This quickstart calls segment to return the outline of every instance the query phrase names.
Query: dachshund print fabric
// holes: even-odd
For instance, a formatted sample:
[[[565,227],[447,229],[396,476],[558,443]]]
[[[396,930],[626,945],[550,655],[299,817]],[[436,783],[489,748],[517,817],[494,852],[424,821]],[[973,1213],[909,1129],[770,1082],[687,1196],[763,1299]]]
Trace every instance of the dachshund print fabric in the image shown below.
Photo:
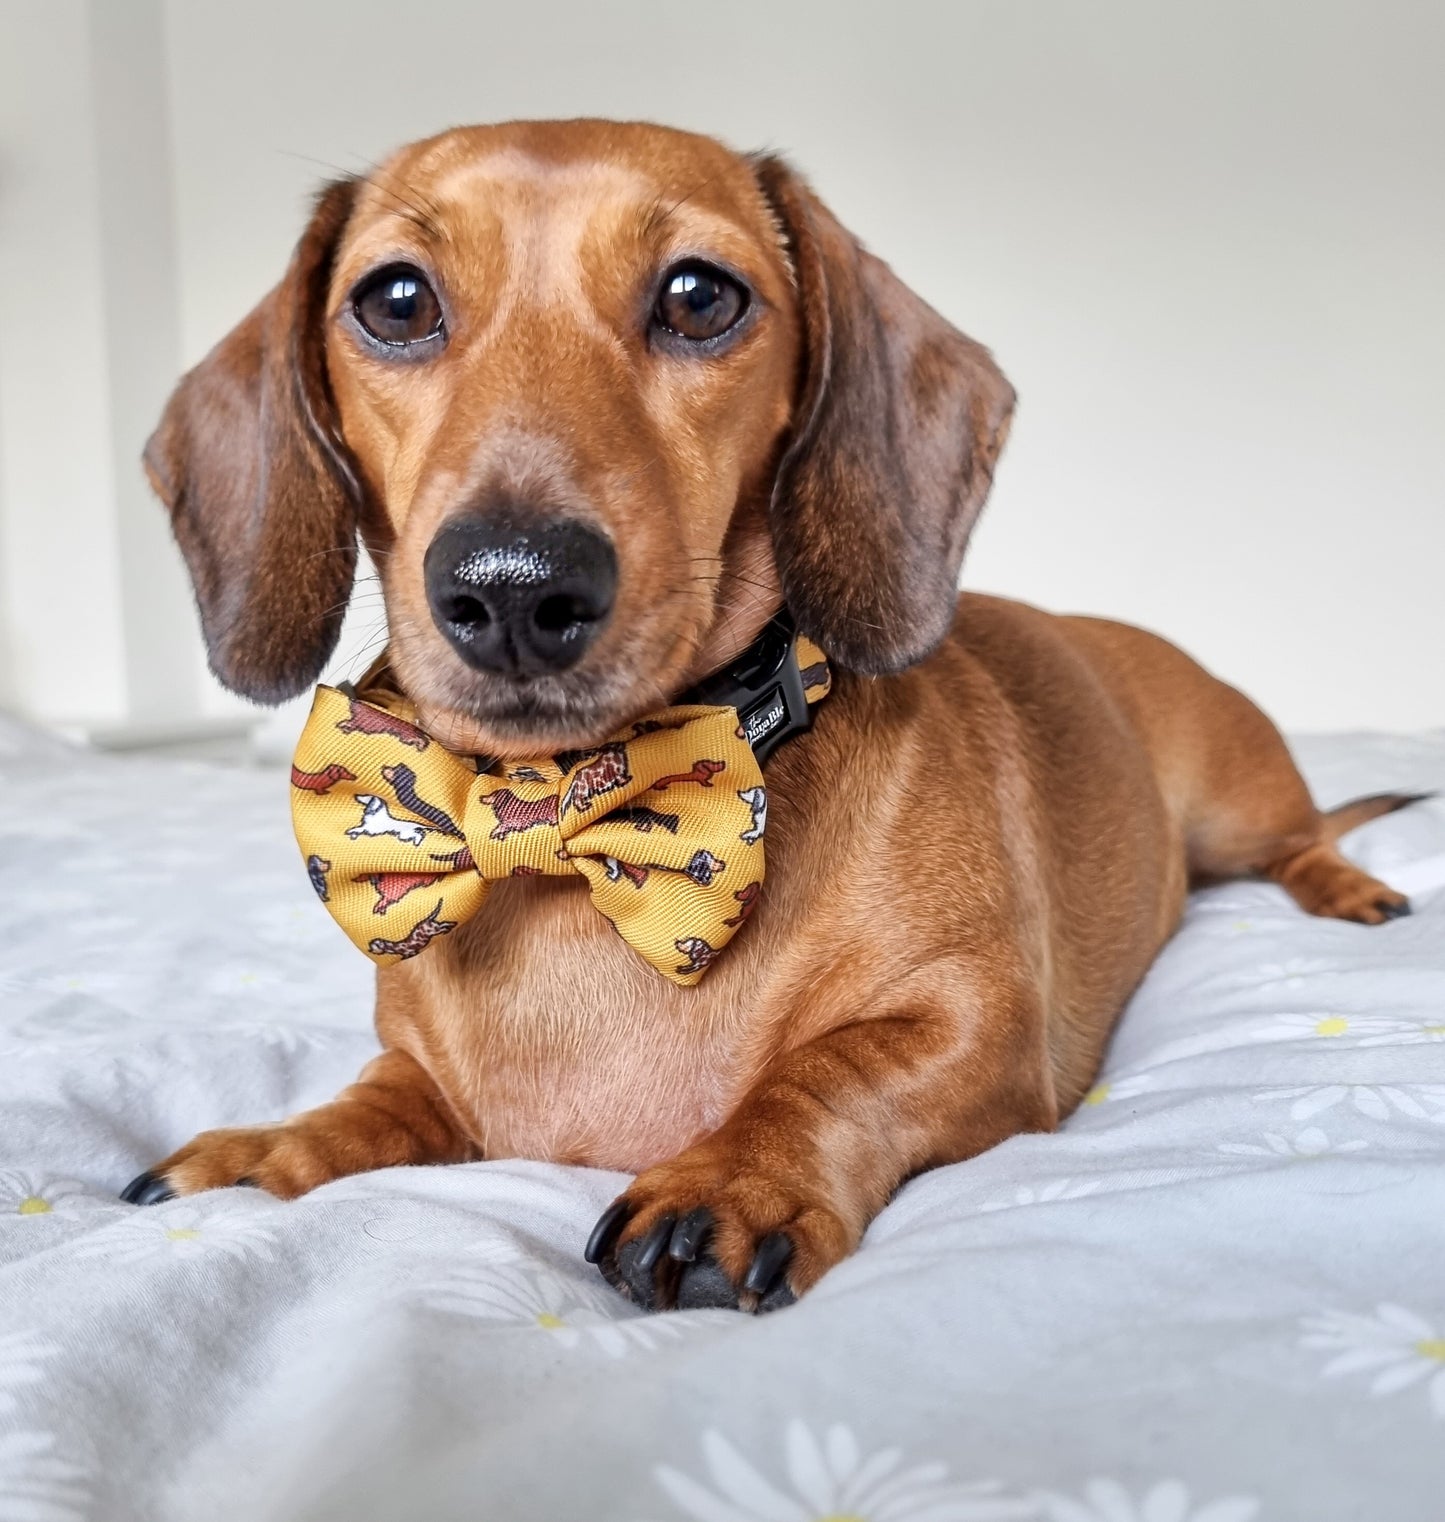
[[[380,684],[358,695],[320,687],[292,768],[293,823],[313,886],[352,942],[384,965],[413,956],[477,912],[492,881],[518,875],[580,875],[598,908],[641,956],[676,984],[695,984],[741,926],[762,891],[765,794],[760,768],[731,708],[676,706],[591,749],[477,772],[477,762],[448,752],[416,728],[409,705]],[[807,694],[814,701],[828,690],[818,683]],[[808,646],[814,667],[822,657]]]

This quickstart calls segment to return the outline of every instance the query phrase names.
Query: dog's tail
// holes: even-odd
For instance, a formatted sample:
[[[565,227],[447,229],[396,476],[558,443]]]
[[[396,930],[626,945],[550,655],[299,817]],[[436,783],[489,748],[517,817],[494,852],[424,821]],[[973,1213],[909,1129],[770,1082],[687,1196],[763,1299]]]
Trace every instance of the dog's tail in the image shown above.
[[[1324,839],[1331,844],[1349,832],[1372,820],[1413,804],[1435,797],[1434,792],[1407,794],[1387,793],[1365,796],[1345,803],[1323,814]]]

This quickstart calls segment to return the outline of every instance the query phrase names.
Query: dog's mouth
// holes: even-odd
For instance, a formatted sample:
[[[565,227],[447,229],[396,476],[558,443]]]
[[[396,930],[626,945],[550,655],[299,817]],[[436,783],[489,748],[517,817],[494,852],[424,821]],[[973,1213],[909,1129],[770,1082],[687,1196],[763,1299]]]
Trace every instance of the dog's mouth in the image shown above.
[[[673,657],[650,665],[624,658],[607,662],[606,668],[524,677],[482,677],[450,661],[414,660],[400,647],[392,649],[391,668],[398,686],[415,705],[419,723],[437,742],[456,753],[516,762],[603,743],[632,722],[676,700],[684,683],[688,642],[680,639]]]
[[[495,756],[500,759],[517,760],[599,743],[620,725],[612,710],[586,694],[578,695],[554,690],[558,684],[549,681],[517,686],[519,690],[487,700],[455,705],[421,699],[416,703],[421,726],[446,748],[464,754]]]

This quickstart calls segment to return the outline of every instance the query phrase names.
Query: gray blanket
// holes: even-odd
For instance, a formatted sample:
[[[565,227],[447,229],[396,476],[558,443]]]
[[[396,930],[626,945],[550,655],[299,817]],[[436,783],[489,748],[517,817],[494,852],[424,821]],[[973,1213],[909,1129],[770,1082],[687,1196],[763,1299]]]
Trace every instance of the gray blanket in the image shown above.
[[[369,968],[315,903],[289,837],[284,774],[83,755],[11,725],[0,739],[0,1522],[449,1519],[555,1522],[960,1522],[1027,1516],[1054,1522],[1441,1522],[1445,1495],[1445,802],[1421,805],[1349,837],[1350,854],[1415,897],[1416,916],[1374,930],[1308,918],[1271,885],[1233,885],[1201,894],[1124,1018],[1104,1078],[1060,1135],[1024,1137],[905,1187],[850,1259],[795,1308],[757,1321],[718,1312],[639,1317],[579,1261],[583,1237],[622,1177],[521,1161],[383,1172],[341,1181],[289,1205],[244,1188],[136,1211],[115,1198],[129,1176],[205,1127],[273,1119],[332,1096],[371,1054]],[[1316,740],[1300,751],[1323,800],[1387,788],[1445,787],[1445,738]]]

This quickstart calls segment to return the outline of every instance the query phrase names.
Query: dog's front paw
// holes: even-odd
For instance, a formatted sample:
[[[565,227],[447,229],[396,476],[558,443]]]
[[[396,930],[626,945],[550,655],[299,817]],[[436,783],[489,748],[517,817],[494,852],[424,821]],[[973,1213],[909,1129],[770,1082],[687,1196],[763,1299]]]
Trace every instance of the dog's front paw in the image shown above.
[[[639,1176],[597,1221],[584,1254],[620,1292],[647,1310],[731,1308],[762,1313],[787,1306],[857,1245],[862,1227],[851,1228],[820,1190],[770,1171],[713,1137]]]
[[[242,1185],[258,1187],[280,1198],[295,1198],[338,1174],[312,1144],[312,1139],[295,1128],[279,1124],[208,1131],[131,1181],[120,1197],[129,1204],[150,1205],[211,1189]]]

